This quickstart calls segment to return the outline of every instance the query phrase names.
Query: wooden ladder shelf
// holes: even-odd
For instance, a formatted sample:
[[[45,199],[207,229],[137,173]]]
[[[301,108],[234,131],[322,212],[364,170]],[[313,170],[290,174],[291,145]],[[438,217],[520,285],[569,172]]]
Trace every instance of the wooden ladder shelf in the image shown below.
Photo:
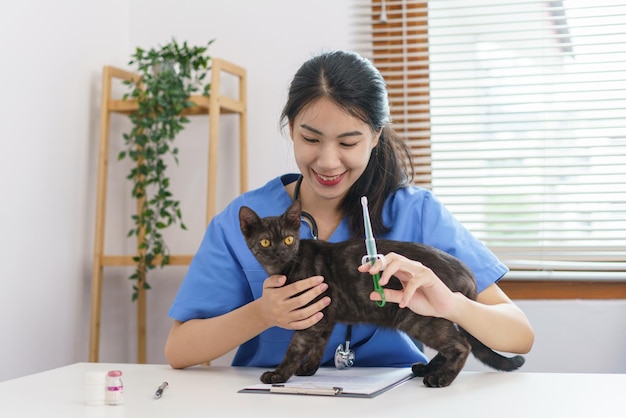
[[[109,151],[110,119],[112,113],[129,114],[139,109],[135,100],[112,99],[111,94],[113,79],[132,80],[140,76],[130,72],[110,66],[103,67],[99,137],[95,237],[92,278],[90,334],[89,345],[89,362],[97,362],[99,358],[99,350],[103,270],[103,266],[134,266],[133,255],[104,255],[106,203]],[[183,115],[209,115],[209,142],[206,220],[207,225],[216,212],[217,188],[217,176],[220,114],[239,114],[239,146],[240,192],[247,191],[247,116],[246,93],[246,70],[236,65],[213,57],[210,62],[211,66],[211,96],[194,95],[189,98],[196,105],[184,111]],[[137,363],[146,363],[146,296],[143,287],[138,285],[137,312]],[[231,98],[220,94],[221,78],[224,73],[238,77],[238,99]],[[194,255],[170,255],[169,265],[188,265]]]

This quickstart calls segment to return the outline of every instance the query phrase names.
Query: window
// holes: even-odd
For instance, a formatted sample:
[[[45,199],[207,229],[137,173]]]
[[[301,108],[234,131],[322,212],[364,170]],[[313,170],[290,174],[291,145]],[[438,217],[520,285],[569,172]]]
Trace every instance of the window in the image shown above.
[[[431,188],[459,219],[511,268],[508,278],[626,281],[626,25],[626,5],[622,2],[603,0],[592,2],[577,0],[551,1],[527,0],[435,0],[427,1],[362,0],[358,21],[363,55],[369,56],[388,80],[393,121],[412,146],[421,169],[418,177],[420,184]]]

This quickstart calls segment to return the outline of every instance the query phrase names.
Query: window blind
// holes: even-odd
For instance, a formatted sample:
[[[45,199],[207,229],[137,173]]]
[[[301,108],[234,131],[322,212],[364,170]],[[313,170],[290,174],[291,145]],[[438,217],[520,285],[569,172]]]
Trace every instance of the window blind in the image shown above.
[[[390,72],[400,79],[420,75],[421,83],[405,83],[409,89],[390,83],[390,95],[397,89],[404,89],[404,103],[411,103],[414,96],[427,98],[418,106],[404,106],[401,111],[422,128],[423,138],[409,140],[423,145],[417,163],[427,165],[432,189],[461,222],[501,258],[513,270],[509,277],[626,279],[626,25],[626,4],[608,0],[586,1],[488,0],[362,1],[361,32],[366,32],[368,19],[372,48],[363,37],[363,51],[379,66],[379,59],[403,61],[392,69],[379,67],[384,76]],[[397,46],[418,41],[424,43],[420,50]],[[405,64],[413,59],[421,61],[420,70]],[[386,10],[387,24],[380,23],[382,10]],[[427,31],[412,30],[415,25]],[[401,28],[395,31],[383,25]]]
[[[411,151],[415,165],[414,182],[423,187],[431,188],[430,123],[430,110],[428,72],[428,43],[427,10],[425,1],[362,1],[357,1],[356,26],[356,36],[359,52],[370,59],[379,70],[385,79],[388,88],[391,116],[394,128],[404,137]]]

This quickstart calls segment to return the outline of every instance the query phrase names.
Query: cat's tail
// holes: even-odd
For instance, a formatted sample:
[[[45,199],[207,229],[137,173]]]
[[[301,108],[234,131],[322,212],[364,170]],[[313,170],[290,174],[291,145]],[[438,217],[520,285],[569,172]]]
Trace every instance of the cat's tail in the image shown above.
[[[514,371],[521,367],[525,362],[524,356],[516,355],[512,357],[506,357],[497,353],[485,345],[466,331],[462,330],[471,345],[472,354],[479,360],[486,365],[494,369],[501,371]]]

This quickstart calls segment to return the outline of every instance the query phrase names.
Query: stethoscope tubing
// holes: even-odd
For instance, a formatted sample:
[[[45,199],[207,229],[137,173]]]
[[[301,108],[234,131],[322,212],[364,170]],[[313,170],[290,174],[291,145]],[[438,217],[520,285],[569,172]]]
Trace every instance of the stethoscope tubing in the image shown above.
[[[350,349],[351,336],[352,332],[352,325],[348,324],[346,328],[346,336],[345,347],[342,343],[336,348],[334,360],[335,367],[339,369],[350,367],[354,364],[355,357],[355,353],[353,349]],[[309,225],[313,239],[318,240],[318,226],[313,216],[309,213],[305,211],[301,211],[301,218]],[[299,200],[300,187],[303,179],[303,175],[300,175],[296,183],[294,190],[294,200]]]
[[[313,216],[309,213],[305,211],[301,211],[301,218],[309,225],[313,239],[317,240],[319,235],[318,234],[318,227],[316,222]],[[299,200],[299,196],[301,184],[303,179],[303,175],[300,175],[296,183],[294,190],[294,200]]]

